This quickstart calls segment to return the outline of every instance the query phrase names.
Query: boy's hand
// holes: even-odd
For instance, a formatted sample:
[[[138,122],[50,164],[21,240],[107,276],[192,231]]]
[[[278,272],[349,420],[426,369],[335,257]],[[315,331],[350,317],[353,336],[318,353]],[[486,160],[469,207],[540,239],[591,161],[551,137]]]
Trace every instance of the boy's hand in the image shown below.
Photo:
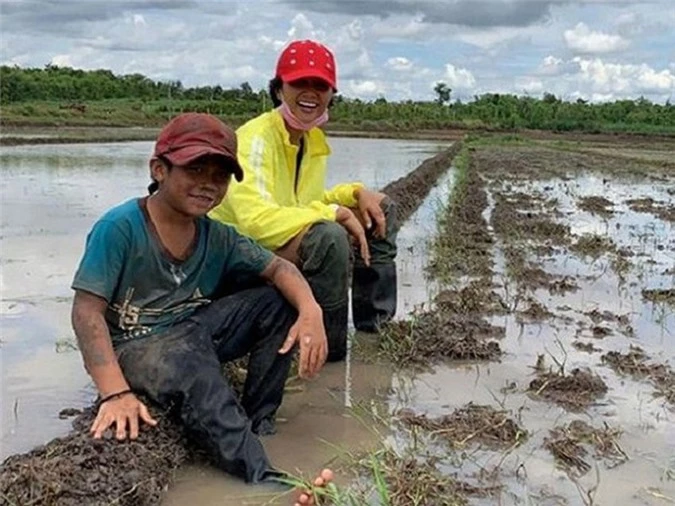
[[[290,351],[296,342],[299,344],[300,355],[299,360],[299,376],[302,378],[310,378],[316,375],[326,361],[328,350],[327,339],[323,322],[322,311],[318,308],[308,311],[301,311],[296,322],[291,328],[288,336],[282,347],[280,348],[279,353],[284,354]]]
[[[129,428],[129,436],[132,440],[138,438],[139,428],[139,418],[144,422],[151,426],[155,426],[158,422],[151,417],[145,404],[140,401],[133,393],[128,393],[116,398],[112,399],[103,403],[99,408],[96,418],[93,423],[90,431],[95,439],[100,439],[105,431],[114,423],[116,426],[116,433],[115,435],[118,440],[124,440],[127,436],[127,424]]]
[[[358,242],[361,256],[366,266],[370,266],[370,256],[368,243],[366,237],[365,231],[363,226],[352,210],[343,206],[339,206],[336,212],[336,221],[345,228],[350,235]]]
[[[375,223],[374,236],[377,238],[384,238],[386,233],[386,220],[381,204],[386,195],[381,193],[368,190],[364,188],[359,188],[355,193],[361,217],[366,229],[370,230]]]

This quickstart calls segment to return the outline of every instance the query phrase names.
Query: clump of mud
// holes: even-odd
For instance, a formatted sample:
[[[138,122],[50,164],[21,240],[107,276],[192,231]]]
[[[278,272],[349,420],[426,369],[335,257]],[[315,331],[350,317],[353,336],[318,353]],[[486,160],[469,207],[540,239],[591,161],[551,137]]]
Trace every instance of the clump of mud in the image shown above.
[[[447,289],[442,291],[435,297],[434,301],[439,310],[448,313],[465,314],[501,315],[506,314],[510,311],[508,306],[496,292],[492,291],[490,283],[484,279],[475,279],[459,290],[455,290]]]
[[[606,253],[613,253],[617,250],[616,245],[609,237],[593,234],[583,234],[569,249],[583,257],[587,256],[595,259]]]
[[[632,211],[643,213],[649,213],[667,222],[675,223],[675,206],[674,206],[662,201],[656,201],[650,197],[644,198],[627,200],[626,203]]]
[[[419,428],[447,442],[455,448],[462,448],[473,444],[477,444],[492,449],[501,449],[508,448],[521,443],[528,437],[526,431],[522,428],[503,411],[499,411],[489,406],[470,404],[456,410],[450,415],[430,419],[425,415],[417,415],[407,410],[399,412],[398,417],[400,423],[409,428]]]
[[[664,397],[666,401],[675,406],[675,372],[671,368],[664,364],[650,362],[650,359],[640,347],[631,346],[629,352],[624,354],[616,351],[611,351],[602,356],[602,361],[607,364],[616,372],[623,375],[628,375],[637,380],[644,379],[649,379],[656,389],[655,395],[658,397]]]
[[[381,191],[395,201],[397,205],[397,220],[401,223],[407,221],[410,217],[420,206],[440,177],[451,165],[454,158],[462,146],[462,142],[455,142],[449,149],[433,157],[426,160],[412,172],[386,185]]]
[[[458,314],[439,310],[415,313],[407,320],[391,322],[380,329],[380,350],[389,359],[401,367],[426,368],[434,363],[444,359],[457,360],[496,360],[503,354],[498,343],[490,338],[503,336],[505,328],[492,325],[477,315]]]
[[[589,447],[593,449],[595,458],[604,460],[607,467],[612,468],[627,461],[628,457],[616,441],[621,434],[621,429],[611,428],[606,424],[602,429],[595,428],[580,420],[575,420],[565,427],[556,427],[550,431],[550,436],[544,440],[544,447],[552,453],[558,465],[572,475],[583,475],[591,469],[591,465],[584,459],[589,453]]]
[[[583,352],[592,353],[601,351],[601,349],[597,348],[592,344],[594,343],[585,343],[581,341],[574,341],[573,343],[572,341],[572,346],[576,349]]]
[[[120,442],[110,436],[94,441],[88,430],[95,417],[93,409],[88,409],[74,421],[75,432],[65,437],[56,439],[25,454],[11,456],[5,460],[0,468],[0,497],[9,504],[56,506],[106,505],[139,506],[159,504],[173,478],[173,471],[189,459],[190,452],[182,432],[177,424],[164,414],[154,415],[158,422],[156,427],[142,429],[137,440]]]
[[[547,320],[555,316],[554,314],[548,310],[545,306],[540,303],[534,298],[529,297],[526,301],[528,305],[527,309],[517,312],[517,318],[522,321],[531,321],[531,322]]]
[[[602,196],[589,196],[580,198],[577,204],[578,208],[587,212],[598,215],[604,218],[609,218],[614,215],[613,202]]]
[[[373,477],[386,481],[389,501],[390,506],[463,506],[468,504],[468,496],[483,497],[489,497],[499,492],[500,487],[481,487],[457,480],[451,476],[443,474],[437,469],[435,459],[427,459],[421,460],[413,456],[399,457],[392,451],[388,451],[383,455],[377,455],[378,465],[377,475]],[[366,469],[374,475],[372,463],[368,463]]]
[[[643,299],[653,303],[666,304],[675,307],[675,289],[671,288],[672,289],[648,289],[642,290],[642,295]]]
[[[588,370],[584,370],[577,368],[566,374],[561,370],[554,372],[544,372],[541,364],[537,364],[537,377],[531,381],[528,389],[535,398],[542,398],[556,403],[571,411],[579,411],[588,406],[607,392],[608,388],[602,379]]]

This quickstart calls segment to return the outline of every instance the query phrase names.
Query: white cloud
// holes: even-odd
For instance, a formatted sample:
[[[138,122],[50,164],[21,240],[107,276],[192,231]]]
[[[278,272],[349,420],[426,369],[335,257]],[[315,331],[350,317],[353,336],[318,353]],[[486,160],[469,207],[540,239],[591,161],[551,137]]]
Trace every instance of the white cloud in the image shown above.
[[[579,22],[574,29],[565,30],[563,37],[568,48],[578,53],[589,54],[601,54],[615,52],[627,48],[630,42],[619,35],[612,35],[597,31],[592,31],[584,22]]]
[[[394,16],[376,21],[370,30],[373,36],[379,39],[394,39],[398,40],[415,39],[419,39],[431,26],[423,21],[423,16],[418,15],[413,17],[405,16]]]
[[[143,27],[147,26],[147,24],[143,15],[139,14],[134,14],[133,17],[133,22],[135,26]]]
[[[410,60],[404,57],[392,57],[387,60],[387,66],[392,69],[399,72],[406,72],[412,70],[414,64]]]
[[[476,80],[472,72],[466,69],[456,67],[452,64],[449,63],[445,65],[445,71],[444,78],[451,89],[463,89],[467,90],[475,87],[476,84]]]
[[[346,83],[346,85],[349,94],[372,98],[384,94],[385,88],[381,83],[370,80],[359,81],[351,80]]]
[[[589,84],[593,92],[603,94],[612,94],[628,95],[638,93],[665,93],[675,91],[675,74],[669,69],[657,71],[645,64],[637,65],[628,64],[606,63],[600,59],[584,59],[577,57],[573,60],[579,67],[579,76],[581,80]]]
[[[302,13],[298,13],[291,21],[291,27],[287,32],[289,39],[309,39],[316,38],[316,34],[313,23]]]

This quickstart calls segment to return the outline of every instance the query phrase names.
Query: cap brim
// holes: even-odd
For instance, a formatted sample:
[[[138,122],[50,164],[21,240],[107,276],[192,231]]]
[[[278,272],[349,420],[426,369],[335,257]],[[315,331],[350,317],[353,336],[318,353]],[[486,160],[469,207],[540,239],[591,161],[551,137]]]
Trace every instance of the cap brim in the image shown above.
[[[291,82],[300,79],[312,77],[313,78],[317,78],[322,80],[329,84],[334,90],[337,90],[336,83],[324,74],[315,69],[303,69],[292,72],[290,72],[282,76],[280,76],[283,82]]]
[[[244,176],[243,171],[236,157],[223,149],[218,149],[214,147],[202,146],[189,146],[161,155],[166,158],[174,165],[184,166],[203,156],[210,155],[220,156],[228,160],[228,165],[231,169],[237,181],[241,182]]]

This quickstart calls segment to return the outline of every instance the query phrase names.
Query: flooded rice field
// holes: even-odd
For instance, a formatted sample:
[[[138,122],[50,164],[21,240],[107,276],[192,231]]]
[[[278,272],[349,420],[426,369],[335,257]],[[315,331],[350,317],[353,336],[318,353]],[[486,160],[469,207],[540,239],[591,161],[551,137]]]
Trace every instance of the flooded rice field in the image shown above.
[[[675,503],[675,142],[664,138],[617,143],[501,136],[466,140],[451,166],[436,183],[421,177],[387,187],[405,201],[406,189],[432,185],[431,193],[412,207],[399,236],[399,319],[375,338],[356,334],[346,364],[328,364],[316,381],[289,384],[277,435],[263,440],[273,462],[291,473],[307,476],[328,465],[337,470],[339,488],[331,494],[335,505],[655,505]],[[71,421],[57,416],[63,407],[85,407],[96,396],[73,348],[69,323],[70,281],[87,229],[104,208],[145,191],[148,143],[4,148],[0,157],[3,172],[2,247],[2,457],[22,452],[67,432]],[[167,492],[143,497],[139,480],[127,480],[117,496],[93,503],[146,504],[262,505],[290,503],[279,491],[246,486],[203,463],[191,462],[178,438],[165,464],[181,464],[175,476],[161,476],[159,483],[174,482]],[[435,143],[335,139],[332,172],[334,180],[357,179],[381,189],[441,149]]]

